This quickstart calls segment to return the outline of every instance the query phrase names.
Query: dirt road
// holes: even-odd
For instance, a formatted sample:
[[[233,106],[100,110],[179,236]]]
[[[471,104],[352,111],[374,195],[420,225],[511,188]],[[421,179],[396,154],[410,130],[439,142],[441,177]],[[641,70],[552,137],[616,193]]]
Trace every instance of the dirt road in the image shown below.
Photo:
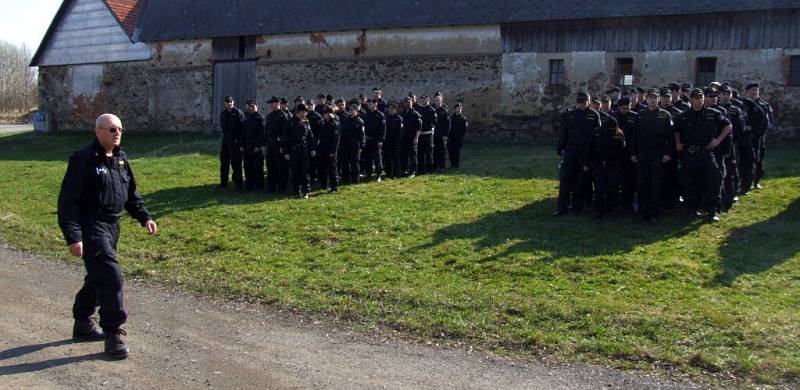
[[[383,340],[371,335],[350,332],[332,324],[321,323],[261,306],[200,298],[138,283],[128,283],[125,290],[129,321],[127,326],[131,357],[122,361],[109,361],[101,355],[102,343],[74,343],[70,340],[72,299],[83,277],[82,268],[17,252],[0,245],[0,388],[163,389],[205,388],[216,389],[443,389],[556,389],[645,388],[672,389],[699,388],[691,384],[679,383],[635,373],[624,372],[584,365],[525,364],[497,358],[484,353],[430,347]]]

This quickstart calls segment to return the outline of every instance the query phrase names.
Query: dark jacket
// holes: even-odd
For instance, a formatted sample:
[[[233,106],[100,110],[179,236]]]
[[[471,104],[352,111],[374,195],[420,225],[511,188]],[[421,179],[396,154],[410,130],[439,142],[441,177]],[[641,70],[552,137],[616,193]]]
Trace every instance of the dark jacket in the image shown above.
[[[321,155],[334,155],[338,153],[339,144],[341,135],[340,124],[338,120],[334,118],[331,120],[324,120],[318,139],[317,152]]]
[[[386,125],[386,136],[384,142],[388,144],[398,144],[403,137],[404,127],[403,117],[397,114],[387,116]]]
[[[687,146],[694,146],[704,148],[716,137],[720,134],[721,130],[726,126],[731,124],[729,120],[719,111],[712,108],[704,107],[698,111],[690,109],[680,114],[675,121],[675,131],[679,134],[681,142]]]
[[[266,133],[267,140],[271,143],[279,143],[283,141],[283,136],[288,118],[283,110],[276,110],[269,113],[266,120]]]
[[[352,117],[346,115],[341,118],[341,136],[340,145],[342,148],[355,149],[360,149],[364,147],[365,141],[364,122],[358,116]]]
[[[315,150],[314,136],[311,130],[309,122],[300,120],[297,116],[293,116],[287,123],[284,135],[284,153],[288,153],[300,151],[304,149],[310,152]]]
[[[244,118],[244,113],[239,109],[234,107],[231,110],[225,109],[220,113],[220,125],[222,132],[223,138],[227,141],[237,144],[241,141]]]
[[[451,125],[450,138],[457,139],[463,139],[468,130],[468,126],[469,126],[467,118],[462,114],[453,114],[451,118]]]
[[[422,118],[422,126],[421,130],[423,133],[434,130],[438,120],[436,110],[432,106],[428,105],[429,106],[420,107],[419,112]]]
[[[260,112],[248,113],[245,114],[242,146],[244,147],[246,152],[253,152],[255,148],[259,148],[265,145],[265,121]]]
[[[630,155],[635,156],[646,153],[656,153],[662,156],[667,155],[673,156],[675,153],[675,141],[672,118],[668,111],[658,108],[654,110],[645,109],[639,113],[639,122],[632,137],[633,141],[630,147]]]
[[[136,189],[136,183],[133,172],[128,162],[125,152],[116,147],[111,158],[107,157],[104,150],[96,139],[93,143],[72,154],[69,160],[66,173],[63,179],[58,199],[57,213],[59,226],[67,243],[71,244],[82,241],[84,231],[90,223],[96,220],[115,221],[124,209],[143,226],[151,217]]]
[[[307,115],[308,122],[311,128],[311,132],[317,140],[324,121],[324,119],[322,115],[314,111],[310,111]]]
[[[380,111],[376,109],[376,110],[367,113],[365,121],[365,134],[368,140],[369,139],[376,142],[383,142],[386,134],[386,124],[385,115]]]
[[[584,164],[597,168],[601,167],[614,166],[620,163],[624,160],[628,158],[625,148],[625,139],[624,134],[613,133],[601,128],[594,131],[590,144],[588,155]]]
[[[450,133],[451,129],[451,119],[448,113],[446,104],[436,109],[437,121],[435,131],[435,135],[437,138],[448,137]]]
[[[557,153],[561,154],[565,150],[582,154],[586,152],[595,129],[601,126],[599,113],[591,108],[584,109],[586,110],[576,109],[571,109],[562,114],[562,124],[561,131],[557,147]]]
[[[417,132],[421,131],[422,127],[422,118],[420,113],[412,108],[403,114],[403,126],[404,124],[403,139],[406,140],[412,140],[415,136]]]

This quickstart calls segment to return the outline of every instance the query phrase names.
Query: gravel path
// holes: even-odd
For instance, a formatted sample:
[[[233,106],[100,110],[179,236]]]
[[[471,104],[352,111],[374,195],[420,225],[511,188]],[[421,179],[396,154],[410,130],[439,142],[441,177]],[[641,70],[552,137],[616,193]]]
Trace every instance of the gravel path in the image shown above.
[[[409,344],[345,330],[340,326],[280,312],[270,307],[199,298],[143,283],[127,283],[125,292],[129,319],[127,326],[131,357],[122,361],[109,361],[101,355],[102,343],[71,343],[71,303],[83,277],[83,268],[18,252],[0,245],[0,388],[80,389],[182,389],[186,388],[233,389],[444,389],[683,389],[700,387],[689,383],[680,383],[639,373],[625,372],[586,365],[559,365],[547,363],[521,363],[498,358],[485,353]]]
[[[29,124],[25,125],[8,125],[0,124],[0,132],[8,132],[27,131],[31,131],[33,130],[33,126]]]

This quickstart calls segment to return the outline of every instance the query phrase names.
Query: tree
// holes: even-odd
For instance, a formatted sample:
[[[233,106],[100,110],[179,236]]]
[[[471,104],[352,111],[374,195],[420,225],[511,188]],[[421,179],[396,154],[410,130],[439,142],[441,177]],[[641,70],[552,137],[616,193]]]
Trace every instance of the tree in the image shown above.
[[[28,112],[37,105],[37,89],[36,70],[28,66],[31,60],[31,51],[24,45],[16,46],[4,41],[0,41],[0,112]]]

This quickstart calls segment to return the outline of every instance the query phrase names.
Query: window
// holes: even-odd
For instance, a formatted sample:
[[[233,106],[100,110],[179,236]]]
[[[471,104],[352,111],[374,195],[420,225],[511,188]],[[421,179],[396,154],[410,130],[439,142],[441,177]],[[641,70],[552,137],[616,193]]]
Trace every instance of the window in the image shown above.
[[[695,84],[698,86],[707,86],[716,79],[716,65],[717,59],[713,57],[707,57],[705,58],[697,58],[696,69],[696,77]]]
[[[800,55],[795,56],[790,57],[789,82],[789,86],[800,87]]]
[[[251,36],[241,36],[243,37],[221,38],[216,38],[212,40],[213,58],[216,61],[230,61],[254,59],[256,51],[255,48],[255,37]]]
[[[549,60],[549,85],[564,85],[564,60],[559,59]]]
[[[634,81],[633,77],[633,58],[617,58],[616,61],[615,73],[615,77],[614,84],[624,86],[629,86],[633,85]]]

